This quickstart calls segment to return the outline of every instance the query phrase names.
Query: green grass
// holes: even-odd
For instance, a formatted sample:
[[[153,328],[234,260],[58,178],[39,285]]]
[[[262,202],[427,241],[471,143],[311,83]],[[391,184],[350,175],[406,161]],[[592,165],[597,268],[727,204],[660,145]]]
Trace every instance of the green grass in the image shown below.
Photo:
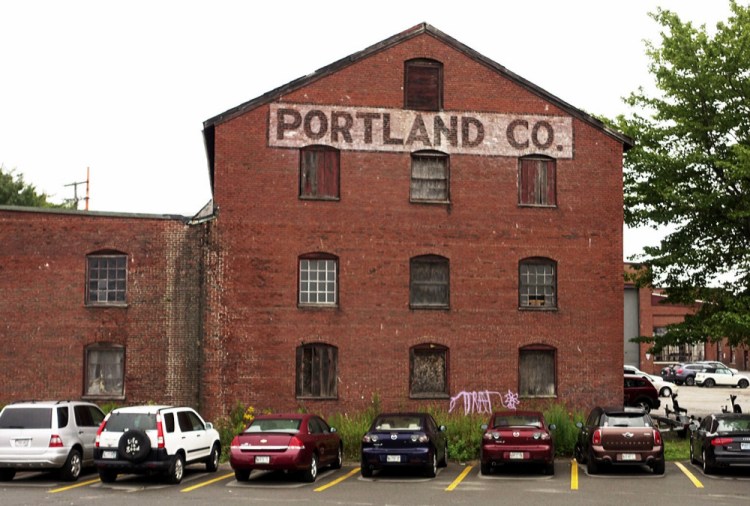
[[[665,460],[670,461],[680,461],[689,460],[689,438],[681,438],[675,434],[664,432],[662,434],[664,438]]]

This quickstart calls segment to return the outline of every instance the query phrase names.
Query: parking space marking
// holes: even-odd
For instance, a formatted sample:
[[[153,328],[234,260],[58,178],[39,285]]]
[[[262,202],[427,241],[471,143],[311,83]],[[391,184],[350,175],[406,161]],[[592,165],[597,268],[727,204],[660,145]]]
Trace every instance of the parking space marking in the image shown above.
[[[683,472],[694,485],[697,488],[704,488],[703,484],[682,464],[678,462],[675,462],[676,466]]]
[[[73,489],[97,483],[100,481],[98,477],[95,479],[89,480],[84,482],[80,482],[73,485],[68,486],[50,490],[48,493],[55,493],[62,492]]]
[[[345,475],[334,480],[323,486],[314,489],[314,492],[321,492],[336,485],[349,478],[360,471],[360,467],[357,467]]]
[[[190,492],[194,490],[226,479],[232,477],[234,477],[234,473],[228,473],[219,477],[203,482],[199,483],[195,485],[182,489],[181,492]]]
[[[465,478],[472,469],[474,467],[468,464],[462,472],[445,490],[449,492],[454,490]]]
[[[578,490],[578,464],[575,458],[571,462],[571,484],[570,486],[571,490]]]

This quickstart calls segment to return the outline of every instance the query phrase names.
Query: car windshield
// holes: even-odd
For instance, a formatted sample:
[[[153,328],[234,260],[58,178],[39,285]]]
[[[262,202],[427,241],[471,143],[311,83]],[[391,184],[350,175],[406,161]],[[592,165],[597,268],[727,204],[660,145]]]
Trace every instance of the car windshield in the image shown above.
[[[52,408],[33,407],[13,408],[9,407],[4,410],[0,416],[0,429],[47,429],[51,428],[52,418]]]
[[[719,419],[718,421],[717,432],[725,433],[730,432],[746,432],[750,431],[750,418],[746,418],[742,418],[728,419]]]
[[[244,433],[274,432],[280,432],[284,433],[293,432],[298,432],[302,419],[278,418],[274,419],[255,419],[248,427]]]
[[[125,432],[129,430],[156,430],[156,415],[153,413],[139,413],[117,412],[112,412],[103,431],[118,432]]]
[[[422,430],[422,425],[420,417],[410,416],[390,416],[379,418],[375,421],[374,426],[375,430]]]
[[[647,416],[635,413],[637,414],[616,413],[618,414],[603,415],[601,421],[601,426],[606,427],[647,427],[651,426],[649,418]]]
[[[495,417],[493,424],[493,428],[506,427],[515,427],[524,426],[540,428],[542,427],[541,422],[537,416],[525,415],[511,415],[509,416],[501,416]]]

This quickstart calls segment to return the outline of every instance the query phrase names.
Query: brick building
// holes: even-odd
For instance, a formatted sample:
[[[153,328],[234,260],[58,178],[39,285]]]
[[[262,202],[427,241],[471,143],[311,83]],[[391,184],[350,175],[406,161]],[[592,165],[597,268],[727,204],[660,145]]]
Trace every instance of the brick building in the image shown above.
[[[421,24],[206,121],[204,129],[214,208],[194,221],[172,217],[97,216],[0,210],[0,227],[12,226],[20,239],[0,253],[0,274],[18,277],[2,291],[13,301],[2,309],[5,319],[22,312],[50,318],[37,325],[13,322],[0,332],[20,349],[29,331],[45,343],[43,355],[27,351],[16,357],[38,366],[41,358],[81,357],[94,345],[126,347],[122,363],[112,351],[107,356],[110,370],[124,362],[124,402],[190,402],[215,416],[240,402],[261,408],[342,411],[366,407],[376,395],[385,408],[416,408],[475,400],[497,406],[516,395],[527,408],[554,399],[580,406],[622,401],[622,382],[618,365],[623,362],[622,197],[622,155],[631,140],[429,25]],[[64,385],[49,395],[76,396],[99,365],[57,366]],[[56,302],[51,307],[40,300],[44,262],[57,265],[62,275],[51,275]],[[124,298],[128,303],[91,304],[84,295]],[[118,293],[117,279],[126,274],[126,294]],[[13,357],[3,356],[1,365],[19,369]],[[93,259],[104,261],[108,273],[102,275]],[[0,398],[16,398],[17,390],[5,390]],[[33,287],[27,302],[21,287]],[[39,255],[34,242],[46,242]]]

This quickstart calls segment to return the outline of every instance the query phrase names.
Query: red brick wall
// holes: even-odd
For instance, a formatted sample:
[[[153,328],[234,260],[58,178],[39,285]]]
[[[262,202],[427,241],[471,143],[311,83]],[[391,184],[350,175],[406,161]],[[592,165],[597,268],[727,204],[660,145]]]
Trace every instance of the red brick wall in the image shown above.
[[[215,202],[221,211],[212,226],[207,307],[205,401],[213,412],[225,411],[238,401],[261,408],[295,409],[302,405],[312,410],[326,412],[364,407],[376,393],[387,408],[419,407],[436,402],[409,400],[409,348],[420,343],[434,342],[450,348],[450,391],[518,391],[518,348],[538,342],[557,347],[559,400],[581,407],[622,401],[623,321],[622,242],[622,144],[586,123],[574,118],[574,159],[557,160],[558,208],[520,208],[517,204],[517,158],[459,155],[451,156],[450,205],[421,205],[409,203],[409,153],[341,152],[341,200],[336,202],[298,200],[298,150],[267,147],[268,104],[215,126]],[[564,115],[563,111],[429,35],[423,35],[383,51],[281,98],[288,102],[396,108],[403,107],[403,61],[417,56],[444,62],[445,110]],[[324,341],[339,348],[338,401],[298,401],[295,397],[295,349],[302,342]],[[297,307],[297,256],[318,250],[339,256],[339,308],[309,311]],[[435,254],[450,258],[450,311],[409,310],[409,258],[420,254]],[[529,256],[546,256],[558,262],[558,311],[551,312],[518,311],[518,261]]]
[[[190,227],[179,219],[126,215],[2,208],[0,212],[0,332],[0,369],[5,379],[0,384],[0,404],[22,399],[57,398],[80,398],[84,392],[84,349],[90,343],[104,342],[125,346],[126,398],[112,400],[122,404],[149,402],[199,405],[201,322],[200,272],[202,227]],[[127,308],[86,307],[85,302],[86,254],[104,249],[118,250],[128,255]]]

